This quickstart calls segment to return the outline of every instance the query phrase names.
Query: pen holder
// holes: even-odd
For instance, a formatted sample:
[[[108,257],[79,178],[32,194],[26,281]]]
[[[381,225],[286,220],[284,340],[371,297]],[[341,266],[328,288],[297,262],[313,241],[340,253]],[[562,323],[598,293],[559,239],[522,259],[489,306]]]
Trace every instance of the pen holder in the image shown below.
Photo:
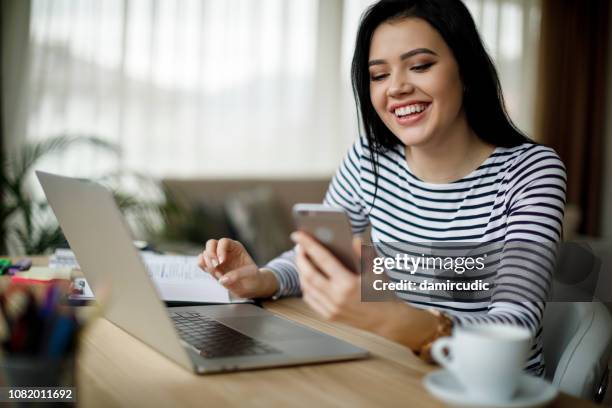
[[[55,359],[45,358],[37,358],[30,356],[18,356],[4,355],[0,361],[0,367],[3,386],[8,387],[75,387],[75,359],[73,355],[70,355]]]
[[[65,301],[68,287],[68,282],[53,283],[44,285],[3,282],[0,278],[0,386],[0,403],[9,402],[18,407],[35,405],[48,407],[62,404],[76,402],[75,375],[75,358],[79,339],[85,323],[93,315],[85,310],[68,306]]]

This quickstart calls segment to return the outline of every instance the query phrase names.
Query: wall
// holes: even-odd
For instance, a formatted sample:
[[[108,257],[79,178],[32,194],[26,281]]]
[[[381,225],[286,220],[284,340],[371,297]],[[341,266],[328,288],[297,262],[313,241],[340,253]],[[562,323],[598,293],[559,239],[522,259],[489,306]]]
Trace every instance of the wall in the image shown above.
[[[603,198],[602,213],[602,237],[607,240],[612,240],[612,116],[610,113],[612,110],[612,29],[609,29],[608,37],[609,39],[608,44],[607,87],[607,116],[606,131],[604,143],[604,170],[602,198]],[[610,7],[610,21],[612,24],[612,7]]]
[[[2,59],[2,95],[3,101],[2,105],[4,144],[4,153],[10,152],[14,147],[13,141],[17,139],[16,135],[22,135],[25,130],[24,112],[25,98],[22,88],[26,84],[25,77],[28,62],[27,47],[29,32],[30,0],[1,0],[0,5],[2,9],[0,27],[2,31]]]

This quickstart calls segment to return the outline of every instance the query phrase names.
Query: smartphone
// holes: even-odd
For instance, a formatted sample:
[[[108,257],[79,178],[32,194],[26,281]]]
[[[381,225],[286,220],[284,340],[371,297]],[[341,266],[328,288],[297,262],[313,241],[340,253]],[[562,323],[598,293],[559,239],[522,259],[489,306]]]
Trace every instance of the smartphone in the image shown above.
[[[293,215],[297,230],[303,231],[315,238],[329,250],[352,272],[358,273],[358,265],[357,258],[353,250],[352,239],[353,239],[351,226],[349,218],[346,212],[342,209],[328,206],[321,204],[310,204],[300,203],[293,206]]]

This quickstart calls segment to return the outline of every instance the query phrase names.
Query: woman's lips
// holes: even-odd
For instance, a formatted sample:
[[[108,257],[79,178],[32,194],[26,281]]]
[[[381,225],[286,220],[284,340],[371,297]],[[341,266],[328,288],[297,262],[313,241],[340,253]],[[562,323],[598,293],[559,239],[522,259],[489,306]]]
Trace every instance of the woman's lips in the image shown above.
[[[427,114],[432,104],[430,102],[425,109],[419,113],[416,113],[400,117],[394,114],[395,119],[397,123],[401,126],[410,126],[422,120]]]

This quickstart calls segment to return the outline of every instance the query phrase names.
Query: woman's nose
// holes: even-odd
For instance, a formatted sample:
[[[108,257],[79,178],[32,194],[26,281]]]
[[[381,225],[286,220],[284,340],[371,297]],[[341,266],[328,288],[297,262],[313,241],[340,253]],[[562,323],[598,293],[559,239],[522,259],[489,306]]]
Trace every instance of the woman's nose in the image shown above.
[[[414,90],[414,86],[405,75],[399,73],[391,75],[391,80],[390,85],[387,92],[388,96],[395,97],[411,93]]]

